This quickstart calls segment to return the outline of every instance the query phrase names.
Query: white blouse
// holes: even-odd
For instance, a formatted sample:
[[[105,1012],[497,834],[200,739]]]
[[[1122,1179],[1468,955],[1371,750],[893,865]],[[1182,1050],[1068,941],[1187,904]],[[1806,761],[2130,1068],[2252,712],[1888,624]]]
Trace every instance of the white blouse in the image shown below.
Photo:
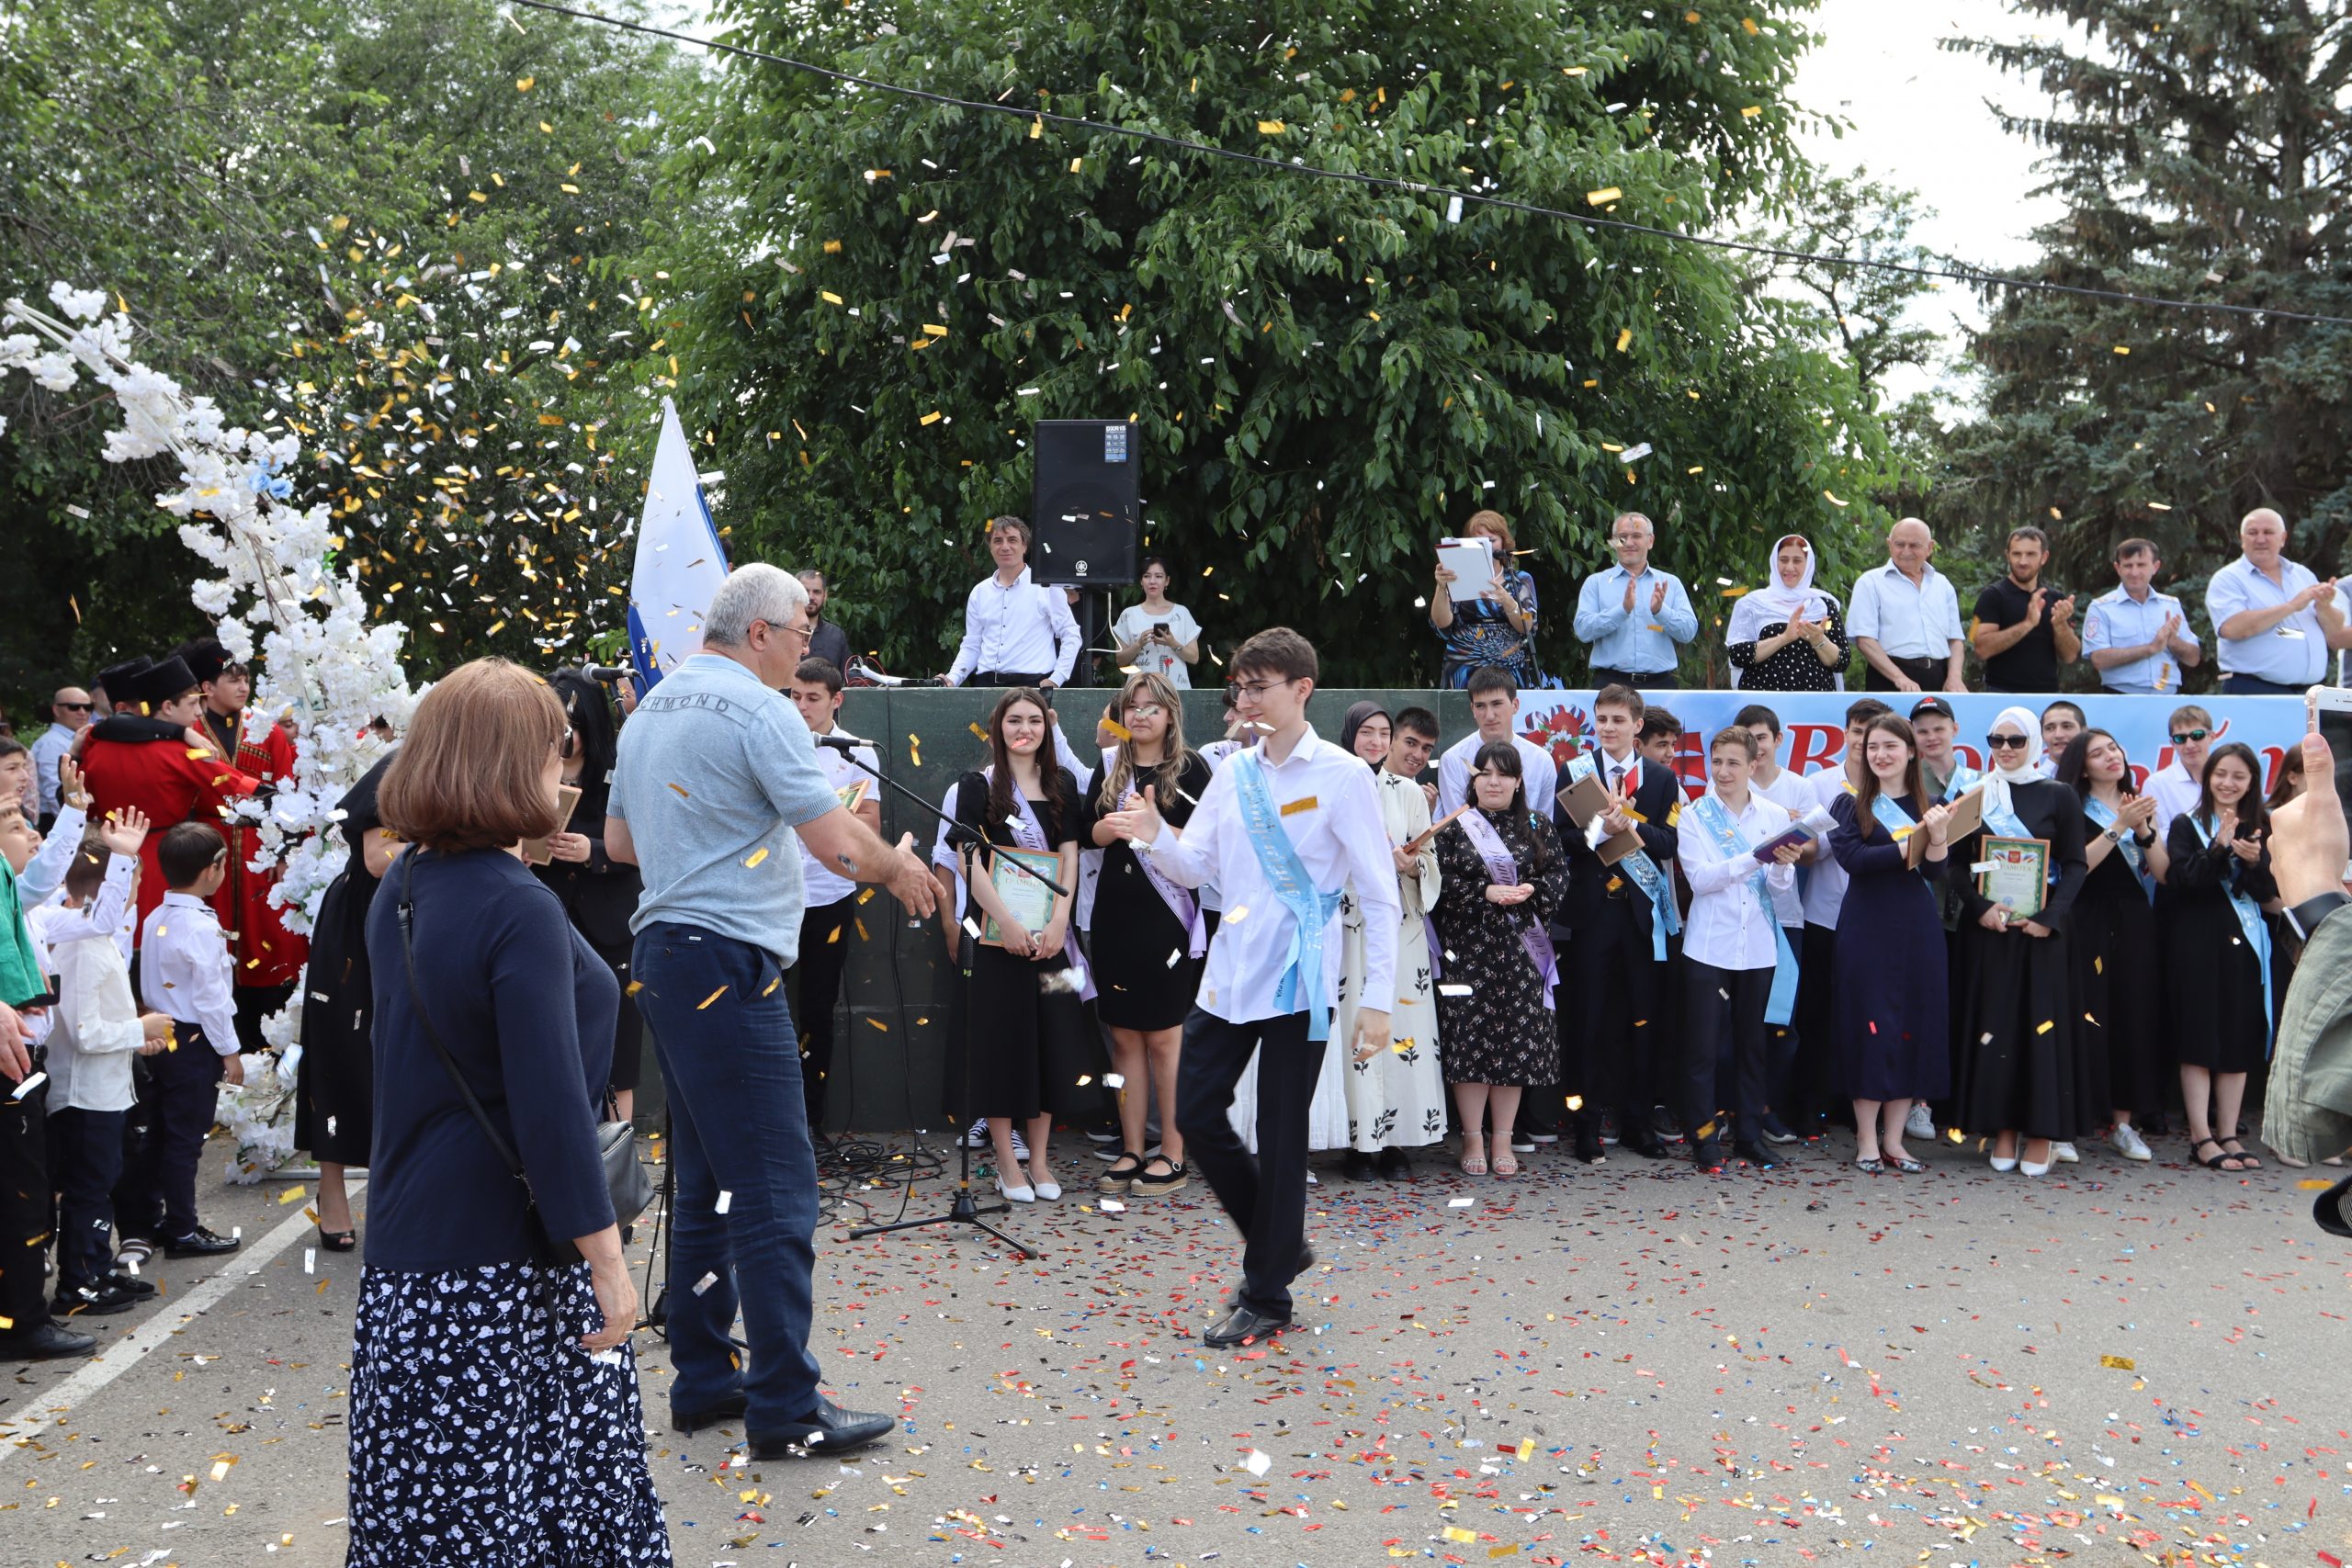
[[[1774,862],[1764,868],[1774,907],[1760,901],[1749,880],[1759,867],[1754,853],[1742,852],[1729,857],[1691,806],[1681,809],[1678,828],[1678,861],[1694,895],[1685,930],[1683,950],[1687,959],[1729,971],[1774,967],[1777,956],[1776,932],[1785,915],[1796,913],[1793,867]],[[1746,811],[1733,818],[1741,837],[1750,845],[1759,844],[1788,828],[1792,818],[1787,809],[1751,788]]]
[[[1137,640],[1153,626],[1165,622],[1176,647],[1153,644],[1137,649],[1133,662],[1136,671],[1160,674],[1180,690],[1190,688],[1189,667],[1176,650],[1198,638],[1202,628],[1188,609],[1173,603],[1164,614],[1154,614],[1139,603],[1123,611],[1114,624],[1113,634],[1121,648]]]

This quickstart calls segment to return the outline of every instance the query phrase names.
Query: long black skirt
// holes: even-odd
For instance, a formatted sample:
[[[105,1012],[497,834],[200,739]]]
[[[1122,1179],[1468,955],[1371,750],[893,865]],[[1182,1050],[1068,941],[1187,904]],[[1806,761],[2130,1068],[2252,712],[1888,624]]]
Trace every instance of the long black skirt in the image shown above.
[[[1964,1131],[1984,1136],[2012,1130],[2029,1138],[2074,1139],[2083,1129],[2073,983],[2065,931],[2037,939],[2019,931],[1995,933],[1972,921],[1959,932],[1959,973],[1955,976],[1954,1112]]]
[[[365,919],[379,881],[347,870],[331,884],[322,902],[302,984],[300,1034],[302,1052],[297,1069],[295,1146],[324,1163],[364,1168],[369,1160],[373,1114],[372,972],[364,935]]]
[[[365,1269],[356,1310],[350,1393],[349,1564],[358,1568],[468,1563],[575,1565],[579,1568],[666,1568],[673,1562],[664,1517],[648,1469],[639,1379],[630,1344],[594,1359],[577,1341],[602,1323],[585,1263],[559,1268],[507,1263],[427,1273]]]

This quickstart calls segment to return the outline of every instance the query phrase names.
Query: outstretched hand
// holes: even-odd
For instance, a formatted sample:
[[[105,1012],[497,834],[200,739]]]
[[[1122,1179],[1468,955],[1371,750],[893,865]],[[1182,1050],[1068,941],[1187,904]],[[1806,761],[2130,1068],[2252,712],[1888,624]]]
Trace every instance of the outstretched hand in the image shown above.
[[[2305,789],[2272,814],[2272,870],[2283,901],[2291,908],[2326,892],[2343,890],[2347,859],[2352,857],[2352,840],[2337,790],[2333,752],[2326,739],[2314,731],[2301,740]]]
[[[1156,805],[1155,786],[1147,784],[1138,795],[1130,796],[1130,803],[1122,810],[1105,815],[1103,820],[1117,835],[1147,847],[1157,840],[1164,825]]]

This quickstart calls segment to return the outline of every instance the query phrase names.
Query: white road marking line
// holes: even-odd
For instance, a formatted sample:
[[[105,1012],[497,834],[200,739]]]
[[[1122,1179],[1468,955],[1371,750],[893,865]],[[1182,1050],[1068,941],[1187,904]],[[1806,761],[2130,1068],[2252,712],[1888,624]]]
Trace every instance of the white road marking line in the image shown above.
[[[314,1224],[306,1213],[298,1213],[256,1242],[222,1259],[223,1270],[205,1279],[125,1339],[117,1342],[63,1382],[36,1397],[40,1414],[11,1424],[0,1420],[0,1468],[5,1468],[12,1454],[31,1450],[31,1438],[57,1426],[62,1416],[123,1374],[299,1239]],[[365,1190],[366,1180],[350,1181],[346,1190],[354,1199]]]

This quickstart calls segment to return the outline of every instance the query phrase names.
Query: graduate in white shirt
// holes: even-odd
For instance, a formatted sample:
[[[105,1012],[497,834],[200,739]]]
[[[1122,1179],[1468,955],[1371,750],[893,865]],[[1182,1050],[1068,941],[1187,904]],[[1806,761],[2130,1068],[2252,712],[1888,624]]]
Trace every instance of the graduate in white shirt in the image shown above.
[[[1716,731],[1709,746],[1711,789],[1682,812],[1677,857],[1694,896],[1684,933],[1685,995],[1680,1111],[1697,1167],[1720,1172],[1724,1089],[1733,1089],[1735,1154],[1760,1170],[1778,1164],[1758,1137],[1768,1103],[1765,1028],[1769,1014],[1786,1019],[1793,1001],[1795,962],[1782,923],[1795,904],[1794,866],[1804,846],[1784,844],[1760,863],[1754,851],[1790,827],[1791,813],[1749,787],[1757,745],[1747,729],[1734,725]]]
[[[1750,779],[1750,789],[1787,809],[1792,818],[1803,817],[1819,804],[1807,779],[1778,763],[1778,753],[1784,731],[1775,710],[1757,703],[1741,708],[1733,722],[1748,730],[1758,745],[1758,759]],[[1767,1027],[1769,1110],[1761,1130],[1766,1142],[1781,1146],[1799,1142],[1803,1135],[1784,1121],[1780,1108],[1794,1105],[1798,1097],[1797,1064],[1802,1042],[1795,1017],[1786,1024]],[[1785,935],[1802,963],[1804,942],[1803,890],[1815,863],[1828,856],[1826,836],[1807,842],[1796,862],[1800,899],[1792,918],[1784,919]],[[1815,1079],[1826,1069],[1815,1061],[1809,1067]],[[1826,1045],[1815,1055],[1826,1056]]]
[[[112,1192],[122,1168],[125,1119],[135,1100],[132,1060],[162,1052],[171,1036],[171,1020],[159,1012],[141,1013],[135,1004],[128,969],[129,920],[148,819],[133,807],[83,840],[56,898],[28,913],[28,923],[47,967],[58,976],[56,1024],[49,1042],[51,1175],[60,1196],[55,1313],[101,1315],[124,1311],[157,1292],[132,1273],[116,1272]]]
[[[1517,683],[1507,668],[1486,666],[1472,673],[1467,685],[1476,730],[1447,749],[1441,756],[1435,815],[1441,818],[1461,808],[1468,798],[1472,760],[1483,744],[1509,740],[1520,755],[1527,800],[1540,807],[1553,800],[1556,788],[1556,767],[1547,750],[1515,733],[1519,706]]]
[[[196,1213],[196,1177],[205,1137],[214,1122],[219,1084],[243,1085],[244,1077],[234,1023],[232,961],[226,938],[209,901],[226,877],[228,847],[220,830],[205,823],[181,822],[163,833],[156,862],[169,889],[141,928],[140,987],[145,1005],[174,1019],[173,1043],[152,1062],[156,1185],[162,1190],[164,1249],[167,1257],[205,1256],[233,1251],[241,1243],[203,1227]]]
[[[1237,649],[1230,665],[1238,716],[1260,739],[1219,767],[1182,834],[1165,826],[1147,789],[1136,807],[1102,818],[1117,833],[1143,846],[1159,870],[1184,887],[1216,879],[1227,908],[1210,947],[1196,1010],[1187,1024],[1180,1071],[1178,1118],[1190,1156],[1244,1237],[1243,1282],[1230,1312],[1204,1337],[1216,1348],[1279,1333],[1293,1323],[1292,1281],[1314,1262],[1302,1236],[1306,1182],[1306,1121],[1336,1005],[1342,949],[1341,893],[1351,886],[1363,910],[1365,965],[1351,1059],[1363,1061],[1388,1048],[1399,918],[1394,859],[1370,772],[1360,759],[1316,736],[1305,716],[1318,668],[1314,647],[1293,630],[1277,626],[1253,636]],[[1236,1082],[1253,1055],[1258,1055],[1258,1155],[1252,1157],[1227,1119]]]
[[[2206,761],[2218,733],[2210,712],[2199,705],[2185,705],[2175,709],[2167,718],[2167,736],[2173,748],[2173,760],[2149,775],[2142,789],[2156,802],[2153,827],[2159,841],[2166,839],[2173,818],[2194,810],[2201,796]]]

